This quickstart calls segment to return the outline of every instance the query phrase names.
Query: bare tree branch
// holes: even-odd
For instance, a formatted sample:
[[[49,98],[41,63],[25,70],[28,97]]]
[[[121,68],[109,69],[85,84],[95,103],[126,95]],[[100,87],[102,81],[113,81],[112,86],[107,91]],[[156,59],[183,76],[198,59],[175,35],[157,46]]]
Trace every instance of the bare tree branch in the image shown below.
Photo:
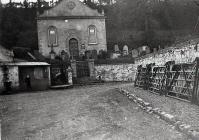
[[[197,0],[193,0],[194,3],[198,6],[199,6],[199,1]]]

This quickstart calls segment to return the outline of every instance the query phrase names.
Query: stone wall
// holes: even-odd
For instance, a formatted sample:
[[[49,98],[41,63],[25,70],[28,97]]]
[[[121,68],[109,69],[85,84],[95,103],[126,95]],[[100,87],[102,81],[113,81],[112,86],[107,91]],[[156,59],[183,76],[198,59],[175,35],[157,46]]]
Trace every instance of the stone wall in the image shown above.
[[[18,89],[19,85],[19,81],[18,68],[17,66],[8,66],[9,71],[8,69],[8,75],[9,81],[13,82],[12,83],[11,85],[12,89]],[[4,89],[3,73],[2,65],[0,68],[0,91],[3,91]]]
[[[95,65],[95,74],[97,79],[100,75],[103,81],[134,81],[135,79],[136,72],[138,64],[139,65],[141,65],[146,66],[147,64],[154,63],[157,65],[165,65],[166,62],[171,61],[175,61],[175,63],[191,63],[197,58],[195,57],[199,57],[199,47],[198,42],[199,44],[199,39],[194,39],[196,40],[190,40],[186,42],[180,43],[165,49],[161,50],[156,53],[154,53],[148,54],[142,57],[135,59],[135,64],[121,64],[113,65],[109,64]]]
[[[101,79],[105,81],[134,81],[135,77],[135,71],[136,73],[135,69],[134,64],[103,64],[99,65],[95,65],[95,75],[98,80],[100,75],[101,77]]]
[[[135,64],[136,66],[141,65],[146,66],[147,64],[154,63],[157,65],[164,65],[166,62],[171,61],[175,61],[175,63],[191,63],[196,59],[194,58],[199,57],[199,49],[198,40],[190,40],[190,41],[179,44],[175,45],[177,46],[170,47],[166,49],[161,50],[156,53],[154,53],[148,54],[142,57],[138,58],[135,60]]]
[[[12,86],[11,84],[12,88],[13,89],[18,89],[19,87],[19,75],[18,70],[19,72],[18,67],[19,66],[10,66],[9,69],[9,80],[12,81]]]

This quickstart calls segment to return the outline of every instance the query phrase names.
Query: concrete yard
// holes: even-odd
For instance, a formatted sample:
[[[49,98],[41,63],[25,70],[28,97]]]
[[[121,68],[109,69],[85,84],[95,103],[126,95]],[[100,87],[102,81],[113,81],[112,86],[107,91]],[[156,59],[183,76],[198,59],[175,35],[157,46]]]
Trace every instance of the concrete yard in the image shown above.
[[[12,95],[0,96],[1,123],[2,129],[2,140],[188,140],[187,136],[179,132],[162,120],[150,114],[148,114],[139,109],[137,105],[132,102],[126,97],[118,92],[116,88],[126,85],[120,85],[105,85],[81,87],[72,89],[60,90],[53,90],[38,92],[27,93]]]

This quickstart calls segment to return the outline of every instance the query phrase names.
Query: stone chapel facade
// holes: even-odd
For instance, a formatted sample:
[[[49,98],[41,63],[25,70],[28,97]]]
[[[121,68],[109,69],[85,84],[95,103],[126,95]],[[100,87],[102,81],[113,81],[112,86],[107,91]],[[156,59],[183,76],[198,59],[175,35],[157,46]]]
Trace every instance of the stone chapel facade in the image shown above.
[[[52,8],[46,11],[42,14],[38,16],[37,20],[38,32],[38,40],[39,52],[46,57],[50,57],[50,54],[53,53],[59,57],[62,53],[67,53],[68,56],[75,58],[81,55],[84,55],[85,52],[89,50],[96,50],[98,54],[100,50],[107,50],[106,37],[105,16],[97,11],[90,8],[78,0],[63,0]]]

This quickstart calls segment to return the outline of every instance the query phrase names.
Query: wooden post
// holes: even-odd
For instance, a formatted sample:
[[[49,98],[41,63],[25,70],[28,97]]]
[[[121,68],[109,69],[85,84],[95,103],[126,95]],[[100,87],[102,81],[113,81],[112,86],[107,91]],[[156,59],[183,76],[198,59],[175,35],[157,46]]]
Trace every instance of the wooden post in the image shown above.
[[[196,63],[196,67],[194,79],[194,85],[193,89],[192,98],[191,102],[195,104],[198,104],[199,105],[198,89],[199,77],[199,73],[198,69],[199,65],[199,58],[196,58],[195,63]]]

